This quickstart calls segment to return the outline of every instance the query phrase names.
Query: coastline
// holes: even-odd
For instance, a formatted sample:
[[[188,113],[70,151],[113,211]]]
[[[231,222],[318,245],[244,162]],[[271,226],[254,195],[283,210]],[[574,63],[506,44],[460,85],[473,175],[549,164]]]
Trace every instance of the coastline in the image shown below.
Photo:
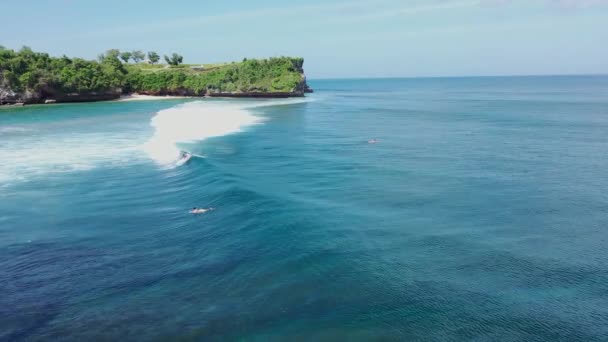
[[[305,93],[313,92],[306,82],[303,66],[304,58],[284,57],[273,57],[265,59],[245,59],[241,62],[226,63],[219,67],[207,69],[190,65],[174,65],[170,67],[159,65],[152,66],[146,63],[128,63],[128,59],[121,61],[114,52],[98,61],[52,57],[40,52],[6,50],[0,58],[0,65],[22,64],[18,73],[7,76],[0,72],[0,106],[81,102],[153,100],[159,99],[201,97],[260,98],[276,98],[303,97]]]
[[[178,99],[182,99],[193,98],[190,96],[185,96],[163,95],[165,96],[157,95],[146,95],[134,93],[135,94],[129,94],[120,96],[119,98],[112,101],[122,102],[137,101],[160,100]]]
[[[251,92],[245,93],[213,93],[195,96],[179,95],[151,95],[134,93],[117,96],[112,98],[94,99],[87,98],[82,100],[75,98],[75,97],[69,100],[61,100],[47,99],[43,102],[29,102],[0,103],[0,109],[7,108],[16,108],[34,105],[41,105],[73,103],[100,102],[125,102],[140,101],[163,100],[202,98],[284,98],[292,98],[305,97],[304,92],[293,92],[287,93],[277,92],[275,93]]]

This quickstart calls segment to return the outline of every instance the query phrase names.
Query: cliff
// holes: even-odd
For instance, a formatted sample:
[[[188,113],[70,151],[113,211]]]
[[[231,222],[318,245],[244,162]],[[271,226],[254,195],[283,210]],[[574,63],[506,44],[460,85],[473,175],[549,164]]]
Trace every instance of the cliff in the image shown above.
[[[0,104],[101,101],[115,99],[121,95],[135,93],[153,95],[206,96],[217,97],[298,97],[312,91],[306,82],[302,58],[281,57],[258,60],[254,59],[208,66],[198,65],[186,65],[172,66],[142,63],[128,64],[120,62],[116,55],[109,54],[102,56],[99,61],[89,61],[76,58],[72,59],[65,56],[57,58],[25,48],[17,52],[6,49],[0,49]]]
[[[51,87],[47,87],[39,90],[27,89],[20,91],[15,91],[5,82],[3,83],[2,75],[0,73],[0,105],[25,104],[34,104],[62,102],[91,102],[118,99],[122,93],[122,89],[112,89],[104,90],[99,92],[95,91],[89,91],[77,93],[66,93],[58,89]]]

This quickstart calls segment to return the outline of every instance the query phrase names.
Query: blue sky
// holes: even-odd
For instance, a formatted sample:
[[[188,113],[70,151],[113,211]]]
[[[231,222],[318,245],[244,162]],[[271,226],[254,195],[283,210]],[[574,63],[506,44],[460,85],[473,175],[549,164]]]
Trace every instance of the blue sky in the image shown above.
[[[230,0],[214,1],[146,1],[122,0],[86,1],[82,0],[26,1],[0,0],[3,15],[0,21],[0,44],[14,49],[24,45],[56,55],[64,54],[92,58],[109,48],[151,50],[163,53],[180,52],[188,63],[240,60],[244,57],[263,57],[285,55],[305,57],[305,68],[309,78],[349,77],[391,77],[544,74],[579,74],[608,73],[608,0],[325,0],[291,1],[267,0],[245,1]]]

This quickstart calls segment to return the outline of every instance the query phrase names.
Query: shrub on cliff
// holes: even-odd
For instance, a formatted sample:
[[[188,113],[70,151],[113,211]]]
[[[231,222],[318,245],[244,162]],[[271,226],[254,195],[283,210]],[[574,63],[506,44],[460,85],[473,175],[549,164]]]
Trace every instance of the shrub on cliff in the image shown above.
[[[126,63],[130,62],[129,61],[132,57],[132,53],[130,52],[121,52],[120,55],[120,59],[121,59]]]
[[[138,50],[131,52],[132,56],[131,55],[132,60],[136,63],[140,63],[139,62],[145,59],[145,55],[142,51]]]
[[[165,54],[164,58],[168,65],[176,66],[182,63],[183,61],[183,56],[180,55],[176,53],[173,53],[170,57],[166,55]]]
[[[73,93],[113,91],[124,84],[126,71],[122,64],[112,52],[105,54],[101,63],[77,58],[71,59],[65,56],[61,57],[51,57],[47,54],[34,52],[30,48],[25,47],[18,51],[8,49],[0,50],[0,71],[8,87],[19,92],[27,91],[35,93],[52,93],[56,92]]]
[[[147,53],[148,59],[152,65],[156,63],[160,60],[160,56],[155,52],[153,51],[151,51]]]

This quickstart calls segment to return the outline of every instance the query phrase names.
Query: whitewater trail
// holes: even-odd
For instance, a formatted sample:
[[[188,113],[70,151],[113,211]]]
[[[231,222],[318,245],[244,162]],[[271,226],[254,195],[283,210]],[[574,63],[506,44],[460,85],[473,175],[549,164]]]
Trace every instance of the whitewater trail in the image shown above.
[[[0,124],[0,187],[50,174],[76,172],[92,170],[101,165],[106,165],[120,167],[151,159],[163,167],[174,167],[179,157],[179,144],[200,141],[207,138],[221,136],[238,132],[250,126],[262,123],[264,119],[251,113],[251,109],[260,107],[292,104],[306,101],[309,99],[286,99],[282,100],[238,101],[227,101],[205,100],[185,103],[156,113],[149,122],[153,129],[152,137],[138,122],[132,121],[127,117],[121,116],[122,124],[117,126],[117,116],[100,113],[89,114],[67,119],[60,116],[64,113],[55,113],[57,120],[37,122],[24,115],[22,122]],[[64,110],[70,114],[80,107],[67,105]]]
[[[137,149],[132,144],[133,137],[114,133],[90,132],[53,132],[47,127],[39,130],[33,129],[8,128],[0,132],[0,184],[5,186],[16,181],[24,181],[37,176],[41,176],[51,173],[62,173],[92,170],[99,164],[127,165],[133,161],[133,156],[137,156]]]

